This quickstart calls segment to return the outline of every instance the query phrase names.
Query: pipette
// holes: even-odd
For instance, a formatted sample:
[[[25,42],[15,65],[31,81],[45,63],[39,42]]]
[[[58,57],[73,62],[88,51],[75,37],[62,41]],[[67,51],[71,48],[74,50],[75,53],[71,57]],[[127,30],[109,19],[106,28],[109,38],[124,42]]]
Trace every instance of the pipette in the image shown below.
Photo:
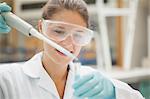
[[[1,14],[5,19],[6,23],[10,26],[16,29],[22,33],[27,36],[33,36],[39,39],[44,41],[50,45],[51,46],[55,48],[66,55],[67,56],[74,59],[78,60],[75,55],[74,55],[64,48],[52,41],[45,36],[40,33],[34,28],[33,27],[33,26],[23,20],[11,12],[5,12]]]

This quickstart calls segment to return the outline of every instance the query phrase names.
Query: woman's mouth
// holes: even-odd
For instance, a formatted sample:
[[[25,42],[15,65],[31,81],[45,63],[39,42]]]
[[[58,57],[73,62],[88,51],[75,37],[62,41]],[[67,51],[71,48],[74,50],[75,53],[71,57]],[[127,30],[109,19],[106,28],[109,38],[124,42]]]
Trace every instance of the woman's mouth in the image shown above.
[[[62,56],[67,56],[65,54],[56,49],[57,53]],[[73,51],[70,51],[70,53],[73,53]]]
[[[65,54],[56,49],[57,53],[62,56],[67,56]]]

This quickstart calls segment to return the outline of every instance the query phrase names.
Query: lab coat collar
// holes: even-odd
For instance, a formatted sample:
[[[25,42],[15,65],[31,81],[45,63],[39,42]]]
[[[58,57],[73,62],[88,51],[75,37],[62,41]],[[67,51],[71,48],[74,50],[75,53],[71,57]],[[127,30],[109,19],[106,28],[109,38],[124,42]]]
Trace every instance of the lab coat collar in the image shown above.
[[[34,79],[37,79],[37,83],[39,87],[40,87],[46,91],[49,92],[56,97],[58,97],[55,99],[59,99],[59,96],[57,90],[53,81],[49,76],[43,67],[42,62],[42,55],[43,53],[42,52],[37,54],[36,55],[24,64],[22,68],[23,72],[28,76]]]
[[[44,68],[43,69],[41,58],[42,60],[42,54],[44,53],[40,52],[42,53],[37,54],[31,59],[25,63],[22,67],[24,73],[30,77],[32,78],[39,79],[38,84],[40,87],[52,93],[52,94],[58,98],[55,99],[59,99],[59,95],[56,87],[53,81],[47,73]],[[73,62],[70,62],[69,67],[69,71],[66,84],[65,88],[64,99],[72,99],[73,93],[73,89],[72,87],[74,79],[75,73],[74,75],[75,71],[74,73],[75,69],[74,64]]]
[[[40,81],[39,79],[38,85],[45,90],[53,94],[56,98],[57,99],[59,99],[59,95],[56,87],[54,82],[45,70],[43,67],[40,72]]]
[[[28,61],[24,63],[24,65],[22,67],[23,72],[27,75],[32,78],[40,78],[40,73],[39,73],[42,67],[42,63],[41,60],[42,56],[42,52],[37,54]]]

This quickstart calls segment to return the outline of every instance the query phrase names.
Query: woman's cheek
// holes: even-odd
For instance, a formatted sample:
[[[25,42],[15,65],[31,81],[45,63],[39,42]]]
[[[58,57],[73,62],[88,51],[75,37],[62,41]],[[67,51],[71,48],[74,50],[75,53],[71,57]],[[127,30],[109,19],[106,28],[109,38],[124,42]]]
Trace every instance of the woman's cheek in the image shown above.
[[[77,46],[74,54],[77,56],[78,56],[82,47],[78,46]]]

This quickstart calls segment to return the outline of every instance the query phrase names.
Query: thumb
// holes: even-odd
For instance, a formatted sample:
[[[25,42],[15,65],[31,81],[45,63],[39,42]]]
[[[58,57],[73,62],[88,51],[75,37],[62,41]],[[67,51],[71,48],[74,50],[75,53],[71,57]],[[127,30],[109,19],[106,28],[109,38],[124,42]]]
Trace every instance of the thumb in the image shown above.
[[[12,10],[12,8],[4,2],[5,3],[0,3],[0,8],[1,12],[8,12]]]

